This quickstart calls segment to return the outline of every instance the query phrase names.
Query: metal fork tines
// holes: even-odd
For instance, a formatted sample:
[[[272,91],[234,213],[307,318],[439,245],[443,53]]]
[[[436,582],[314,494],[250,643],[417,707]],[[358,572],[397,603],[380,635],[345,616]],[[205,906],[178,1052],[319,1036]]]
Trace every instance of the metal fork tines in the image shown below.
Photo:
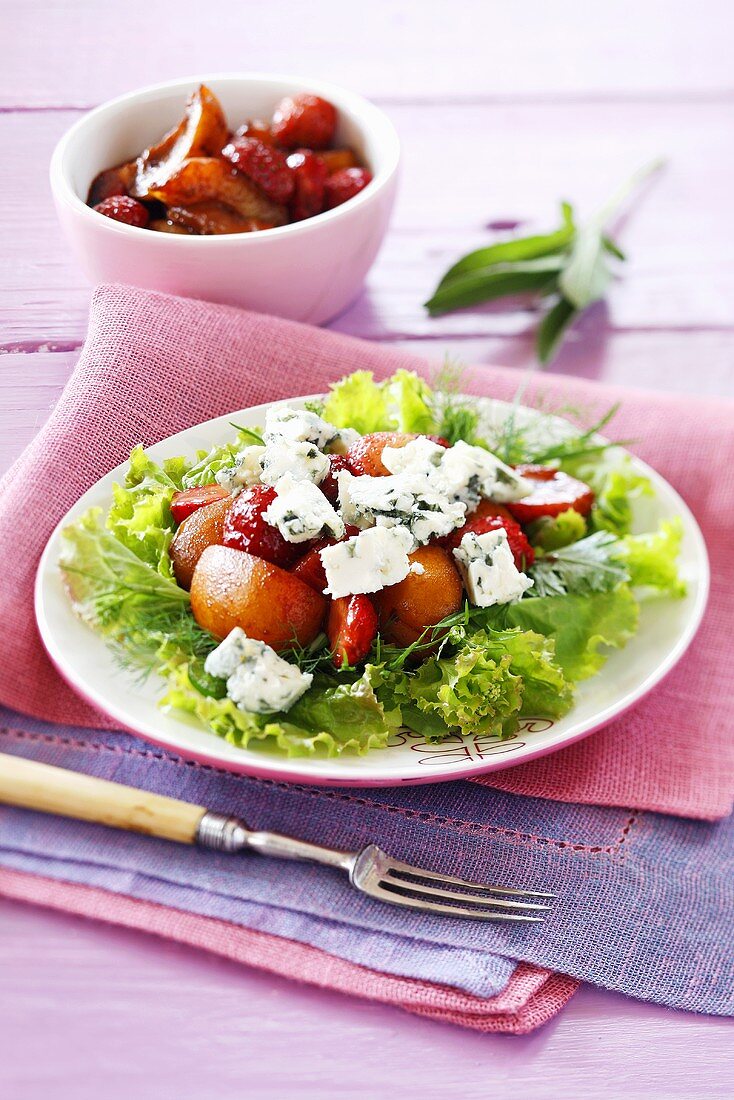
[[[394,859],[372,844],[359,853],[351,877],[353,884],[371,896],[393,904],[399,904],[429,912],[477,920],[490,920],[541,923],[544,917],[535,914],[551,910],[551,905],[520,899],[531,898],[552,899],[555,895],[543,892],[510,888],[475,882],[424,870]]]
[[[199,824],[197,840],[200,845],[230,852],[253,851],[276,858],[317,862],[348,873],[352,885],[367,895],[385,902],[433,913],[469,919],[540,923],[544,918],[536,914],[550,910],[550,905],[526,899],[553,900],[554,894],[475,882],[427,870],[396,860],[372,843],[356,853],[332,849],[278,833],[250,830],[241,820],[207,811]]]

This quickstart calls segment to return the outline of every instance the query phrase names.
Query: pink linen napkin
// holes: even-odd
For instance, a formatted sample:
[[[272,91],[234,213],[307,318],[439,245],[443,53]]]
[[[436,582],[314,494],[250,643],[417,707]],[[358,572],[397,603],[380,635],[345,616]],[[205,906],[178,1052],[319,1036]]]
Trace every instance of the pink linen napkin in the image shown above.
[[[66,882],[0,867],[0,896],[48,907],[155,934],[208,951],[237,962],[309,984],[400,1007],[412,1013],[479,1031],[524,1034],[545,1024],[563,1008],[580,984],[577,980],[530,964],[520,962],[505,989],[494,997],[483,999],[447,986],[379,972],[337,957],[315,947],[197,914],[174,909],[97,888]]]
[[[0,483],[0,560],[4,579],[0,591],[0,620],[15,642],[5,651],[0,677],[0,701],[13,708],[54,722],[111,728],[110,722],[74,695],[54,672],[32,627],[32,586],[38,558],[51,529],[73,502],[106,471],[125,459],[133,443],[149,444],[203,420],[261,402],[320,391],[349,370],[368,369],[382,377],[401,367],[428,372],[425,362],[410,355],[330,333],[225,307],[108,285],[95,292],[87,340],[78,365],[46,426]],[[619,437],[640,440],[633,448],[677,488],[695,512],[708,543],[713,573],[712,595],[704,624],[690,651],[669,677],[633,711],[584,741],[541,760],[489,775],[482,782],[512,792],[566,801],[629,806],[712,820],[730,813],[734,788],[734,741],[730,716],[734,681],[730,654],[734,585],[730,556],[734,538],[734,408],[731,403],[613,388],[567,378],[539,376],[531,386],[526,400],[542,394],[548,404],[584,406],[604,412],[614,400],[623,404],[611,430]],[[507,398],[516,392],[518,372],[484,367],[466,373],[466,391]]]

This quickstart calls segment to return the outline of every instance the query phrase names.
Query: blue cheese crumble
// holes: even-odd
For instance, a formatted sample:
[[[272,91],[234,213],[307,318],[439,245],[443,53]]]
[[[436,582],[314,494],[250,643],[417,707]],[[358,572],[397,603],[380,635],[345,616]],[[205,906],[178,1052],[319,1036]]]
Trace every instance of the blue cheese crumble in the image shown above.
[[[448,534],[465,522],[466,506],[462,501],[450,500],[439,487],[434,487],[424,475],[409,470],[404,473],[384,477],[356,476],[341,470],[338,476],[339,501],[344,521],[362,529],[375,526],[392,528],[398,526],[408,529],[413,538],[413,549],[434,539]]]
[[[265,452],[265,446],[254,445],[245,448],[235,456],[235,461],[233,465],[223,468],[215,474],[215,481],[230,493],[235,493],[244,488],[248,488],[256,484],[260,481],[262,473],[262,459]]]
[[[289,474],[296,480],[318,484],[326,477],[330,469],[328,457],[320,451],[316,445],[307,441],[295,441],[283,438],[266,439],[265,451],[262,457],[262,469],[261,480],[264,484],[275,485],[284,475]]]
[[[510,602],[518,599],[533,585],[533,581],[517,569],[507,538],[506,530],[498,529],[478,535],[472,531],[464,535],[459,546],[453,552],[458,567],[462,575],[470,601],[477,606],[484,607]]]
[[[227,696],[242,710],[260,714],[265,714],[286,711],[300,698],[311,685],[313,678],[312,674],[302,672],[299,668],[280,657],[272,648],[261,641],[249,638],[240,627],[236,627],[204,661],[207,674],[227,680]]]
[[[485,448],[467,444],[463,441],[459,441],[450,448],[444,451],[438,473],[439,482],[450,496],[463,500],[470,506],[476,506],[482,496],[501,503],[518,500],[532,492],[532,485],[514,470]]]
[[[413,548],[413,539],[406,527],[374,527],[363,531],[344,542],[323,549],[320,553],[327,580],[326,594],[336,598],[354,594],[377,592],[404,579],[412,569],[408,554]]]
[[[391,474],[398,474],[406,472],[421,473],[430,476],[441,464],[447,449],[424,436],[419,436],[402,447],[396,448],[389,446],[385,446],[382,451],[381,458],[382,463]]]
[[[264,438],[266,443],[280,439],[284,439],[294,442],[304,442],[312,444],[322,451],[330,451],[336,453],[345,453],[349,446],[359,438],[359,433],[351,429],[338,429],[314,412],[304,409],[297,409],[287,405],[281,405],[269,409],[266,414]]]
[[[275,483],[276,497],[262,514],[266,522],[277,528],[285,540],[294,544],[326,536],[341,538],[345,531],[344,522],[321,491],[312,482],[299,480],[288,472]]]

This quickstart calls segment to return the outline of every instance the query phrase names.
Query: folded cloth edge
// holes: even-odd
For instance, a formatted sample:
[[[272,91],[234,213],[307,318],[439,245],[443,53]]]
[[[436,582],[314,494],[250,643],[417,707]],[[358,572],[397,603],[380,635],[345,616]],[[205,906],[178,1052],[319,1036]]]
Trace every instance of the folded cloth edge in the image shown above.
[[[0,896],[158,935],[279,976],[401,1008],[412,1013],[482,1032],[528,1033],[548,1022],[564,1007],[581,983],[576,979],[525,963],[520,963],[508,986],[494,998],[482,999],[446,986],[381,973],[342,959],[311,946],[263,932],[238,927],[227,922],[112,893],[101,888],[74,884],[0,867]]]

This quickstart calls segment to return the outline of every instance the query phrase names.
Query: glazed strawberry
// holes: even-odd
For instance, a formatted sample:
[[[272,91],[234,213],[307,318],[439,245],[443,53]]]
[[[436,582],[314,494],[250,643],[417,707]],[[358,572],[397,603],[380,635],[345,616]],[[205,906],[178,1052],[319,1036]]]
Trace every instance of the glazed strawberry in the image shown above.
[[[293,96],[286,96],[279,104],[274,113],[271,128],[272,133],[277,142],[289,148],[304,146],[313,149],[326,149],[333,139],[337,118],[337,112],[333,105],[320,97],[306,93],[300,93]]]
[[[293,174],[295,187],[291,203],[292,220],[297,221],[306,219],[322,212],[324,205],[324,190],[327,177],[326,167],[319,156],[307,149],[301,149],[288,156],[287,163]]]
[[[529,523],[544,516],[555,516],[572,508],[582,515],[588,515],[594,502],[594,493],[587,484],[561,471],[552,468],[527,465],[516,466],[517,472],[536,483],[532,493],[516,502],[508,503],[507,508],[520,523]]]
[[[245,137],[255,138],[265,144],[271,146],[275,144],[274,138],[268,124],[261,120],[257,119],[255,120],[249,120],[242,124],[233,134],[231,140],[233,142],[240,138]]]
[[[333,664],[340,669],[345,663],[353,667],[367,656],[378,630],[378,620],[377,613],[371,601],[366,595],[361,594],[339,598],[332,601],[329,612],[327,627],[327,633],[331,648]]]
[[[359,528],[346,524],[345,529],[345,536],[341,539],[325,538],[313,543],[307,553],[293,567],[292,572],[307,584],[318,592],[323,593],[327,584],[327,580],[320,553],[325,547],[333,545],[359,534]],[[320,486],[323,490],[323,481]]]
[[[295,186],[294,176],[286,161],[285,155],[277,149],[254,137],[244,136],[235,139],[223,148],[222,155],[228,161],[240,172],[251,180],[272,200],[281,204],[287,203],[293,194]]]
[[[465,534],[470,533],[480,535],[490,531],[502,529],[506,531],[509,545],[517,568],[524,571],[533,564],[535,557],[534,551],[520,525],[513,518],[506,518],[501,515],[488,515],[478,516],[474,515],[466,523],[444,539],[438,541],[448,549],[457,548]]]
[[[338,473],[342,470],[348,469],[348,463],[346,455],[333,454],[328,456],[330,468],[329,472],[323,480],[319,483],[319,487],[331,504],[336,504],[338,497],[338,484],[337,479]]]
[[[115,195],[107,198],[93,207],[99,213],[113,220],[136,227],[145,228],[148,224],[150,217],[148,210],[142,203],[126,195]]]
[[[327,178],[325,192],[325,203],[328,210],[340,205],[352,198],[365,188],[372,180],[372,175],[367,169],[357,167],[343,169],[335,172]]]
[[[229,495],[227,491],[218,484],[214,483],[208,485],[197,487],[182,491],[175,492],[171,500],[170,508],[174,521],[179,524],[195,511]]]
[[[276,490],[270,486],[258,485],[241,493],[236,499],[225,518],[223,542],[225,546],[243,551],[286,569],[304,552],[304,545],[287,542],[276,527],[269,524],[263,517],[263,513],[276,497]]]

